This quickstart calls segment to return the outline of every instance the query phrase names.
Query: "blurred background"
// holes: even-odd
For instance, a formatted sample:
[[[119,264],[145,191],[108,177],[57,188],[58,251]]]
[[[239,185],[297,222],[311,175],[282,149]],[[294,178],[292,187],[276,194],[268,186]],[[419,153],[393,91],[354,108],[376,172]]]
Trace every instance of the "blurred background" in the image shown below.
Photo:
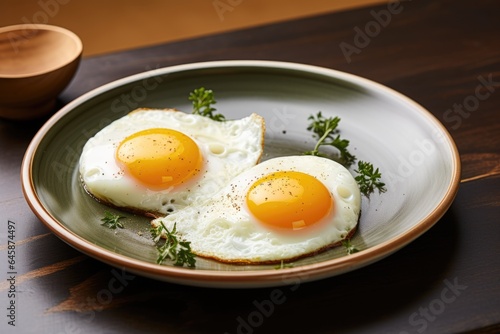
[[[129,0],[0,0],[0,26],[4,26],[24,23],[33,24],[48,24],[61,26],[71,30],[80,36],[84,45],[84,56],[88,56],[206,35],[276,22],[330,12],[350,9],[372,4],[387,3],[387,0],[315,0],[309,1],[297,0]]]

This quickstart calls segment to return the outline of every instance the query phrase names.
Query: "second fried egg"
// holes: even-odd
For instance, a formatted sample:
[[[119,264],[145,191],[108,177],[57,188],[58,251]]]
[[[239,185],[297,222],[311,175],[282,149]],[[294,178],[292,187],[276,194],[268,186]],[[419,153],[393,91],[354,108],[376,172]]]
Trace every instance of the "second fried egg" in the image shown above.
[[[301,258],[338,245],[355,231],[360,213],[360,191],[354,178],[345,167],[331,160],[313,156],[289,156],[267,160],[240,174],[219,192],[201,205],[191,206],[169,216],[153,220],[152,225],[156,227],[162,224],[171,231],[175,226],[178,234],[186,241],[190,242],[192,251],[197,255],[231,263],[277,263]]]

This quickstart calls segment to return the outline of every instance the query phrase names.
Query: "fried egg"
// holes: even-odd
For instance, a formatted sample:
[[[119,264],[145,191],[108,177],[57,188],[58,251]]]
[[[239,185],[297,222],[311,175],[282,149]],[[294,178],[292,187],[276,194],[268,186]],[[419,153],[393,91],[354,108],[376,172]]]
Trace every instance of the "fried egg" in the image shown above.
[[[154,219],[151,223],[155,228],[161,224],[170,231],[175,226],[180,237],[190,242],[193,253],[205,257],[231,263],[276,263],[294,260],[338,245],[355,232],[360,213],[360,191],[354,178],[346,168],[338,163],[328,159],[314,156],[288,156],[267,160],[238,175],[225,187],[203,204],[187,207],[183,210],[163,218]]]
[[[101,202],[134,212],[162,216],[207,199],[224,186],[234,177],[258,163],[262,154],[265,128],[264,119],[256,113],[242,119],[217,122],[203,116],[185,113],[172,109],[146,109],[142,108],[134,111],[108,125],[87,141],[82,151],[79,162],[79,170],[82,182],[86,191]]]

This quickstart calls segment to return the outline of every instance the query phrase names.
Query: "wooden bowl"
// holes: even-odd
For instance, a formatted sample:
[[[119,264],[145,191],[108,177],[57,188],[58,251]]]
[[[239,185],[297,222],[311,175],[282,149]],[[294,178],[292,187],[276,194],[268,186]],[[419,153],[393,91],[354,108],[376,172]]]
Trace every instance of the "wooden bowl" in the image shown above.
[[[75,74],[80,62],[83,48],[82,43],[78,36],[69,30],[60,27],[40,24],[22,24],[0,28],[0,117],[16,120],[26,120],[39,118],[47,115],[54,111],[57,97],[69,83]]]

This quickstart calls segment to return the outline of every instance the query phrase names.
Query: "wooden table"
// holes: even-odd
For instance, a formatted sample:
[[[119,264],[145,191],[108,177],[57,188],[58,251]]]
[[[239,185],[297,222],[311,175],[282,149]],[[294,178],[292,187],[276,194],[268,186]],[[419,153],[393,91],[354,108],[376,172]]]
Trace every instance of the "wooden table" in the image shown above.
[[[42,121],[23,123],[0,121],[0,220],[2,224],[0,247],[3,278],[0,282],[0,333],[145,333],[149,332],[182,333],[358,333],[455,333],[459,332],[492,333],[500,331],[500,110],[500,2],[491,0],[462,1],[419,1],[397,3],[314,17],[184,41],[84,59],[76,78],[60,98],[61,106],[91,89],[116,79],[153,68],[200,61],[228,59],[255,59],[278,60],[312,64],[340,70],[372,79],[399,91],[420,103],[440,119],[450,132],[459,148],[463,165],[461,186],[455,201],[445,216],[429,231],[410,245],[381,261],[359,270],[328,279],[302,284],[294,289],[283,287],[285,301],[264,312],[257,305],[270,298],[273,289],[227,290],[188,287],[125,275],[117,270],[79,253],[51,234],[30,210],[23,197],[19,179],[20,164],[25,150]],[[15,298],[9,296],[8,256],[7,237],[9,221],[15,222],[16,254]],[[15,327],[8,325],[11,300],[15,302]]]

